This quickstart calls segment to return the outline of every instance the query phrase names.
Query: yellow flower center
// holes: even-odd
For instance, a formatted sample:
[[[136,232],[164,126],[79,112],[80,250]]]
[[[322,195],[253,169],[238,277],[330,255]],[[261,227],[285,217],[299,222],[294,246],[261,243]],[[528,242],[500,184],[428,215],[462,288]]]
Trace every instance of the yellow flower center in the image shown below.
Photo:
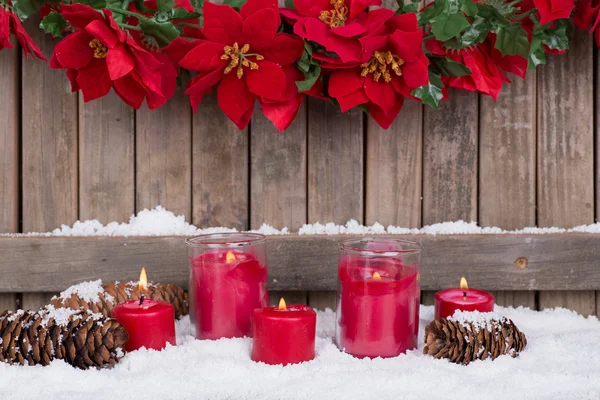
[[[255,57],[255,60],[260,61],[265,59],[261,54],[251,54],[247,52],[250,50],[249,44],[244,44],[240,50],[238,43],[236,42],[231,46],[226,46],[224,49],[224,54],[221,56],[221,60],[230,60],[229,64],[224,70],[224,74],[228,74],[235,69],[237,69],[236,75],[240,80],[243,75],[243,67],[249,68],[252,70],[258,70],[259,68],[258,64],[248,59],[248,57]]]
[[[108,48],[104,45],[97,39],[92,39],[89,43],[90,49],[91,47],[94,51],[94,58],[101,59],[106,58],[108,50]]]
[[[392,54],[390,51],[384,52],[375,51],[374,55],[368,62],[361,64],[362,69],[361,76],[365,77],[371,74],[374,81],[377,83],[382,76],[388,84],[392,79],[390,72],[390,68],[397,76],[403,75],[399,67],[405,63],[399,56]]]
[[[331,0],[330,2],[334,9],[327,11],[321,11],[319,19],[327,24],[332,28],[343,26],[347,18],[348,13],[348,9],[345,5],[344,0]]]

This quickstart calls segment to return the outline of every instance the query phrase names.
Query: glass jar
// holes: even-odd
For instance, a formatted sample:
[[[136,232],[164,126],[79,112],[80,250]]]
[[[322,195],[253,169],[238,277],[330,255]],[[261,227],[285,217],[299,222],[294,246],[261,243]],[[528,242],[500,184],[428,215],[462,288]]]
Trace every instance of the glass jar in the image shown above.
[[[336,343],[340,349],[356,357],[394,357],[409,350],[416,348],[419,325],[421,246],[417,243],[398,239],[380,238],[360,238],[346,240],[340,243],[340,250],[338,266],[339,281],[337,303]]]
[[[219,233],[194,237],[186,240],[190,265],[189,288],[190,316],[195,328],[195,334],[197,339],[212,339],[251,336],[251,322],[254,309],[268,306],[268,293],[266,289],[267,275],[267,258],[266,237],[260,234],[248,233]]]

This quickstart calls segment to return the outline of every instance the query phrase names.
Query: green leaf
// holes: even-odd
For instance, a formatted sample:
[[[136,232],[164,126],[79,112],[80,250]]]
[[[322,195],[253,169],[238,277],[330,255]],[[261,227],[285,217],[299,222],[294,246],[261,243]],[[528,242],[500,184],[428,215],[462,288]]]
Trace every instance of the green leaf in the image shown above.
[[[320,77],[321,69],[319,65],[313,65],[311,69],[305,74],[305,81],[297,81],[296,83],[299,92],[307,91],[311,89],[319,78]]]
[[[516,55],[527,58],[529,54],[530,46],[527,33],[523,28],[520,23],[513,23],[506,27],[504,26],[500,27],[496,32],[497,36],[495,46],[503,55]]]
[[[463,64],[446,57],[439,57],[433,56],[429,58],[432,63],[439,71],[442,75],[446,76],[457,77],[469,75],[472,73],[470,69]]]
[[[157,8],[159,12],[169,12],[173,9],[175,5],[175,1],[173,0],[156,0],[156,2]]]
[[[285,8],[290,9],[294,9],[296,8],[294,4],[294,0],[285,0],[284,2]]]
[[[408,3],[410,4],[406,4],[402,9],[401,11],[399,8],[398,13],[404,13],[402,14],[409,13],[417,13],[418,9],[419,9],[418,4],[419,3]]]
[[[107,4],[106,0],[80,0],[76,2],[78,3],[88,5],[93,8],[97,10],[104,8],[108,5]]]
[[[140,20],[140,27],[145,35],[153,36],[161,48],[167,45],[181,34],[181,30],[170,22],[159,22],[154,19],[149,19],[145,20]]]
[[[432,26],[431,31],[439,41],[446,41],[460,34],[462,30],[469,27],[470,25],[464,14],[460,12],[455,14],[445,15],[443,14],[432,19],[431,22]]]
[[[546,36],[542,41],[548,48],[561,51],[569,49],[569,38],[570,30],[571,26],[565,19],[556,21],[556,26],[547,30]]]
[[[437,108],[439,104],[443,97],[443,88],[444,86],[439,75],[434,72],[430,70],[429,73],[429,84],[420,87],[413,90],[411,93],[414,97],[419,98],[423,104],[427,104],[433,108]]]
[[[204,4],[204,0],[191,0],[191,3],[197,13],[202,14],[203,6]]]
[[[40,28],[45,32],[55,37],[62,37],[62,31],[68,27],[68,24],[62,16],[62,15],[52,10],[40,23]]]
[[[238,9],[246,3],[246,0],[224,0],[223,4],[231,6],[232,8],[236,8]]]
[[[22,22],[29,17],[37,12],[46,2],[45,0],[14,0],[12,3],[14,9],[16,13],[19,17]]]
[[[196,12],[191,13],[186,10],[182,8],[177,8],[172,10],[171,15],[171,20],[185,20],[194,19],[200,17],[200,14]]]
[[[472,0],[462,0],[462,4],[461,9],[467,16],[471,16],[472,17],[478,14],[478,5]]]
[[[491,30],[491,26],[488,20],[476,15],[473,21],[467,30],[465,30],[460,40],[460,45],[463,47],[471,46],[472,45],[483,42],[488,35]]]

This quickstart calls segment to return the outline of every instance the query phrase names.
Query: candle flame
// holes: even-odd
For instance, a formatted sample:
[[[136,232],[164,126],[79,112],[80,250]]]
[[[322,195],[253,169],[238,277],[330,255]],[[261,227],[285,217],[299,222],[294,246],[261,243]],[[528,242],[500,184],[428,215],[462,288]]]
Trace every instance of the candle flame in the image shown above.
[[[143,267],[140,274],[139,283],[139,290],[143,290],[146,291],[148,286],[147,284],[148,284],[147,274],[145,268]]]
[[[468,289],[468,284],[466,278],[463,276],[460,281],[460,288],[464,290]]]
[[[373,280],[379,281],[383,278],[381,276],[378,272],[374,272],[373,277],[372,275]]]
[[[281,299],[280,297],[279,307],[278,305],[279,310],[283,310],[282,311],[287,309],[286,303],[283,297]]]
[[[228,251],[226,255],[226,263],[229,264],[234,263],[236,261],[236,257],[234,253],[230,251]]]

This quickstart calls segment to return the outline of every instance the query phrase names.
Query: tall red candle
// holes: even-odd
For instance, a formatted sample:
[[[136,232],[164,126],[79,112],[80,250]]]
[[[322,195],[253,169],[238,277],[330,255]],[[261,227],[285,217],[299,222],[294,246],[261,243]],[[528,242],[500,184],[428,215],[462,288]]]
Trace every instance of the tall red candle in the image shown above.
[[[281,299],[280,306],[270,307],[254,310],[252,351],[251,356],[252,360],[274,365],[281,364],[285,365],[299,363],[312,360],[315,356],[316,316],[316,312],[308,306],[302,305],[288,305]]]
[[[468,288],[467,280],[462,276],[460,284],[460,288],[455,288],[447,289],[437,292],[434,297],[435,311],[435,319],[440,319],[449,317],[453,315],[455,311],[459,310],[464,311],[469,311],[492,312],[494,309],[494,297],[491,293],[481,290]]]
[[[191,310],[197,338],[214,340],[221,338],[243,337],[251,335],[251,323],[254,309],[268,306],[268,294],[266,290],[267,268],[260,253],[248,246],[228,247],[237,241],[233,235],[224,239],[225,247],[212,248],[194,255],[191,259],[190,290]],[[215,238],[210,234],[211,238],[201,237],[196,240],[214,243]],[[235,234],[245,237],[250,234]]]
[[[357,357],[393,357],[416,347],[418,331],[420,294],[419,274],[420,260],[420,245],[409,243],[400,243],[398,250],[390,250],[382,247],[384,239],[360,239],[373,241],[362,248],[354,247],[340,258],[339,267],[339,300],[337,317],[338,321],[336,335],[338,346],[344,351]],[[351,243],[345,246],[358,246]]]

